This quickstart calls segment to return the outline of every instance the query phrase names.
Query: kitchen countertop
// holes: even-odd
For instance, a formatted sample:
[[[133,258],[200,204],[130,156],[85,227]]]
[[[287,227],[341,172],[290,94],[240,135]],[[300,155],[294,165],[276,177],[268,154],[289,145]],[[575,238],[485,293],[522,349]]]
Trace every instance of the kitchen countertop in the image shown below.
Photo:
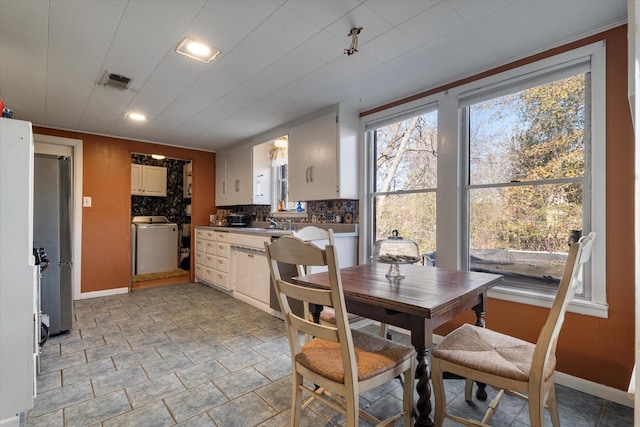
[[[273,228],[269,228],[269,222],[255,222],[249,227],[234,227],[212,226],[196,226],[196,228],[203,229],[209,229],[219,231],[255,235],[286,235],[291,233],[291,230],[282,230]],[[358,224],[338,224],[328,223],[320,224],[298,223],[292,223],[292,230],[298,230],[307,226],[314,226],[325,229],[333,229],[334,235],[337,237],[354,237],[358,236]]]

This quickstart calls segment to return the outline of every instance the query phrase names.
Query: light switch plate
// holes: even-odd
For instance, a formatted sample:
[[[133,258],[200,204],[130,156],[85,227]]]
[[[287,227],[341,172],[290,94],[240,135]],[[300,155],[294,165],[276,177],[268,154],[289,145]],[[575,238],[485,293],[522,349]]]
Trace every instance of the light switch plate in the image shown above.
[[[83,207],[91,207],[92,205],[92,198],[90,197],[83,197]]]

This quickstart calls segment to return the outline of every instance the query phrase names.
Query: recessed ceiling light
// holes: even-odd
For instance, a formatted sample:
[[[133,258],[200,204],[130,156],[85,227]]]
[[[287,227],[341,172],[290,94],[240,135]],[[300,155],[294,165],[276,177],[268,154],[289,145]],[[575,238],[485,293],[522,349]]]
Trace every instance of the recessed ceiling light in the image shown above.
[[[126,117],[132,120],[137,121],[144,121],[148,118],[146,116],[140,113],[134,112],[130,112],[126,114]]]
[[[205,44],[194,40],[188,37],[184,37],[180,42],[175,49],[176,52],[183,55],[202,62],[207,63],[216,58],[220,53],[220,51]]]
[[[164,155],[152,154],[151,156],[152,158],[157,160],[161,160],[165,159],[165,156]]]

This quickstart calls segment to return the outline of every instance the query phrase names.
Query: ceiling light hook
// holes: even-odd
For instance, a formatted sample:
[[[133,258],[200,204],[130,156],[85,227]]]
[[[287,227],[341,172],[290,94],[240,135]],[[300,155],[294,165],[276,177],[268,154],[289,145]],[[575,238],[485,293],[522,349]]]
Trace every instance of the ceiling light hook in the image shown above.
[[[348,49],[344,49],[344,54],[346,54],[349,56],[359,51],[357,50],[358,46],[358,36],[363,28],[364,27],[354,27],[349,31],[348,36],[352,36],[352,40],[351,45]]]

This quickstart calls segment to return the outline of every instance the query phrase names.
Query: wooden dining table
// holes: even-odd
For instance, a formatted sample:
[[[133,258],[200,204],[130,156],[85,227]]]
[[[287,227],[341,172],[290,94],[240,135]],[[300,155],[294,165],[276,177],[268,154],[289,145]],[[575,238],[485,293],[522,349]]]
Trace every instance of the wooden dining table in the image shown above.
[[[439,326],[468,310],[474,310],[476,317],[475,324],[484,327],[484,319],[487,303],[487,293],[490,288],[502,282],[502,276],[496,274],[453,270],[409,264],[400,266],[400,271],[405,277],[401,279],[388,279],[385,275],[389,270],[389,265],[380,263],[370,263],[340,269],[346,305],[348,312],[404,329],[409,330],[411,334],[411,342],[417,351],[416,387],[419,397],[416,406],[416,419],[415,426],[424,427],[433,425],[431,417],[431,392],[428,363],[428,355],[433,343],[433,330]],[[330,284],[327,272],[313,274],[292,278],[293,283],[316,288],[329,288]],[[317,322],[322,307],[310,307],[314,318]]]

